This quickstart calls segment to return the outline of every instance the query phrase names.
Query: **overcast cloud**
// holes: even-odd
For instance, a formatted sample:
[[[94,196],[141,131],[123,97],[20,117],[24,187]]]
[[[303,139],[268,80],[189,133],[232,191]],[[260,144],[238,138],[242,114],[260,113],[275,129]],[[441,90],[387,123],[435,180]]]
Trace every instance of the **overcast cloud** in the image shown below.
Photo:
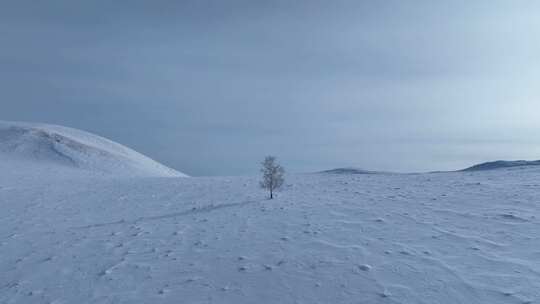
[[[0,119],[54,123],[87,130],[120,142],[165,164],[191,175],[231,175],[256,173],[259,160],[266,154],[276,154],[291,172],[307,172],[346,166],[405,172],[456,169],[478,162],[497,159],[540,159],[540,2],[536,1],[237,1],[18,1],[0,1]]]

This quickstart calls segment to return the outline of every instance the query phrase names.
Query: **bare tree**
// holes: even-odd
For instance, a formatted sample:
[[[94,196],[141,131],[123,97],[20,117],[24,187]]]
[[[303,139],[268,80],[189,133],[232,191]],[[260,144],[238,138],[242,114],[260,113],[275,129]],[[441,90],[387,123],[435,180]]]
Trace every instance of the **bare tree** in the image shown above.
[[[273,192],[278,189],[283,185],[284,179],[284,175],[285,171],[283,167],[276,162],[276,157],[272,156],[267,156],[262,163],[261,171],[263,175],[263,179],[260,183],[261,188],[269,190],[270,194],[270,199],[273,199]]]

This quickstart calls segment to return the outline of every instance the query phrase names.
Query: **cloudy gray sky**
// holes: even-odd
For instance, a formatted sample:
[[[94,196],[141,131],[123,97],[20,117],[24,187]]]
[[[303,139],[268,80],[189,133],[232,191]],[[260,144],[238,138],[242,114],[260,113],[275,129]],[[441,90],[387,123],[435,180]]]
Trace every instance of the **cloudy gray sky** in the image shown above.
[[[276,154],[292,172],[304,172],[347,166],[396,171],[418,171],[456,169],[481,161],[499,159],[540,159],[540,1],[514,1],[439,1],[360,1],[158,1],[52,1],[0,0],[0,119],[44,122],[65,125],[90,131],[120,142],[172,167],[193,175],[231,175],[256,173],[258,161],[266,154]]]

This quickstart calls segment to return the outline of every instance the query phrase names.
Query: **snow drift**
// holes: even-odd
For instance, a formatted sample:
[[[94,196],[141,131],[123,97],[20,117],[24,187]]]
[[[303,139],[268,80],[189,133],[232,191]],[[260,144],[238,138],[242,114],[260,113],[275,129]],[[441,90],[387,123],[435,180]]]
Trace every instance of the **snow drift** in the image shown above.
[[[18,170],[43,168],[50,169],[72,169],[80,172],[104,175],[181,177],[186,175],[165,166],[133,150],[112,141],[96,135],[75,129],[53,125],[0,121],[0,161],[4,167],[9,164]]]

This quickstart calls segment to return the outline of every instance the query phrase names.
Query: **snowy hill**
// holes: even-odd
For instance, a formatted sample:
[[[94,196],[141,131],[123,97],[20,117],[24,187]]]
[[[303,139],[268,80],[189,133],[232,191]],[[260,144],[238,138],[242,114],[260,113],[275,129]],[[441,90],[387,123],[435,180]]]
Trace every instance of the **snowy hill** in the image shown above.
[[[461,171],[474,171],[491,170],[503,168],[521,167],[530,166],[540,166],[540,160],[534,161],[527,161],[523,160],[513,161],[506,161],[498,160],[500,161],[487,162],[475,165]]]
[[[112,141],[86,132],[64,127],[52,125],[11,122],[0,121],[0,165],[5,171],[7,166],[18,171],[27,169],[30,171],[35,170],[78,171],[82,173],[101,174],[119,176],[160,176],[177,177],[185,175],[158,163],[143,155]]]

